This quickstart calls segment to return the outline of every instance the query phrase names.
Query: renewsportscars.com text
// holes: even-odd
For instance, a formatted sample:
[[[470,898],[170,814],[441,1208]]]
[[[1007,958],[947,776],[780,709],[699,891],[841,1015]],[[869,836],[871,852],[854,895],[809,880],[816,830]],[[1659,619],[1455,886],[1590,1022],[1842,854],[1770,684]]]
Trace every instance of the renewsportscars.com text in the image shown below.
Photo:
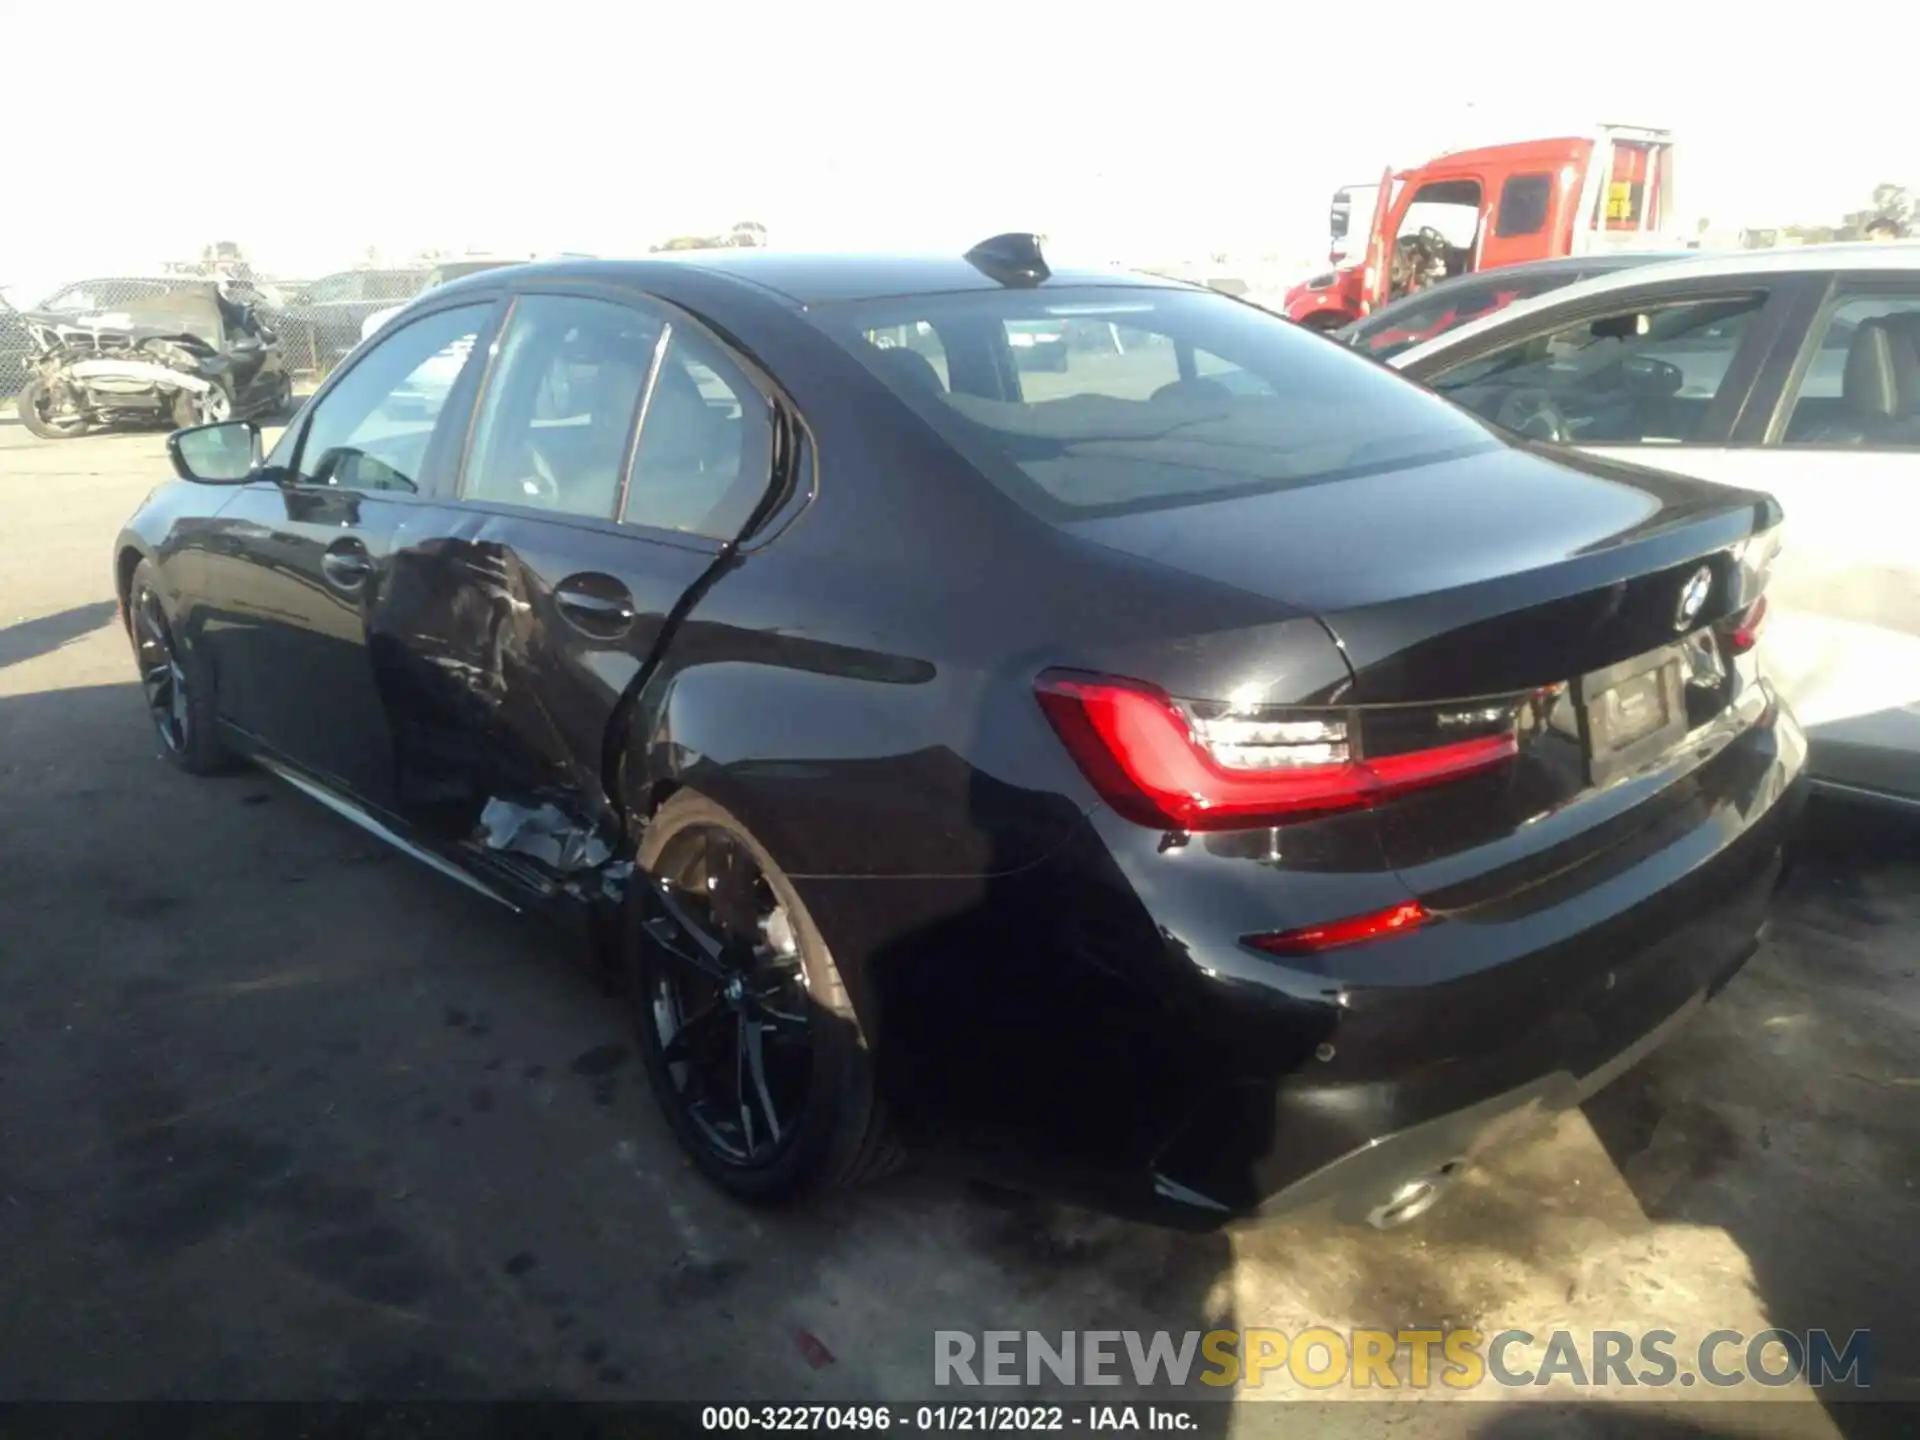
[[[1666,1329],[1527,1332],[1523,1330],[1357,1329],[1346,1332],[1313,1326],[1290,1335],[1278,1329],[1191,1331],[936,1331],[933,1382],[942,1387],[1042,1385],[1251,1387],[1287,1381],[1306,1388],[1408,1389],[1547,1386],[1610,1387],[1871,1386],[1871,1332],[1857,1329],[1838,1342],[1825,1330],[1712,1331],[1691,1342]]]

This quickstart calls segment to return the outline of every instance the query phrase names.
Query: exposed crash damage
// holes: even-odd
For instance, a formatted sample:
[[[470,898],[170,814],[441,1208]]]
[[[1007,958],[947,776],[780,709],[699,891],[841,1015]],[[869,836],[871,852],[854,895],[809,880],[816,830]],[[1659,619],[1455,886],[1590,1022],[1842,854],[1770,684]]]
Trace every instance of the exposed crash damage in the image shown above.
[[[184,427],[282,411],[291,404],[291,381],[281,362],[279,339],[244,298],[227,295],[215,282],[193,282],[159,295],[136,297],[111,310],[83,313],[28,312],[23,317],[33,348],[26,384],[16,403],[22,424],[40,438],[68,438],[98,427],[145,423]]]

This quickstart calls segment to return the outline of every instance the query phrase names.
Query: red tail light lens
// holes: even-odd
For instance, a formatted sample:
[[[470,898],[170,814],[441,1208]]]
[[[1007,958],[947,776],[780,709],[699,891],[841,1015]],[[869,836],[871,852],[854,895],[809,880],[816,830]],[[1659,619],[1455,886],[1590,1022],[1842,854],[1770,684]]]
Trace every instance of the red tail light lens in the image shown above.
[[[1196,718],[1158,688],[1135,681],[1054,671],[1042,675],[1036,685],[1038,701],[1074,759],[1102,797],[1125,818],[1155,828],[1212,831],[1280,824],[1310,816],[1367,806],[1406,791],[1445,782],[1504,762],[1518,752],[1512,729],[1428,748],[1364,758],[1355,755],[1343,717],[1290,719]]]
[[[1767,615],[1768,606],[1766,597],[1762,595],[1758,600],[1732,622],[1727,632],[1729,647],[1735,656],[1751,652],[1756,646]]]
[[[1419,928],[1433,917],[1419,901],[1409,901],[1382,911],[1284,932],[1245,936],[1242,943],[1275,956],[1299,956],[1364,942]]]

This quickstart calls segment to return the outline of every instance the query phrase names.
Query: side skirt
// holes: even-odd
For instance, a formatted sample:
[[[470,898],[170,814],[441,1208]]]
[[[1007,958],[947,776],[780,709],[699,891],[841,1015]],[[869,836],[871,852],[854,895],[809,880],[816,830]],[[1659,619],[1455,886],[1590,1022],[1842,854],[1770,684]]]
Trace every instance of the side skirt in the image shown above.
[[[404,838],[355,804],[278,762],[256,752],[254,762],[343,818],[427,866],[516,913],[522,912],[520,906],[451,862]]]

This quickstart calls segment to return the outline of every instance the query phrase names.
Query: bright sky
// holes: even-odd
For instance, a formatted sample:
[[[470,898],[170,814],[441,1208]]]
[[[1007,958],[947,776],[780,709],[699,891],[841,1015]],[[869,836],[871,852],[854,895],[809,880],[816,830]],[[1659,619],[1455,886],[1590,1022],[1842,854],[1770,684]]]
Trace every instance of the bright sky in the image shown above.
[[[1669,0],[1654,9],[1509,3],[1294,6],[1202,0],[1162,7],[1038,0],[777,0],[430,4],[259,0],[194,17],[167,5],[0,0],[13,177],[0,224],[0,283],[28,299],[75,275],[144,268],[232,238],[265,273],[305,277],[350,264],[372,244],[397,256],[421,247],[632,254],[669,235],[760,219],[782,247],[959,247],[1002,229],[1037,229],[1078,257],[1154,264],[1222,251],[1313,259],[1324,250],[1330,192],[1466,143],[1574,132],[1598,121],[1663,124],[1678,132],[1681,210],[1724,227],[1838,220],[1883,180],[1920,185],[1920,136],[1904,71],[1875,79],[1874,54],[1911,54],[1920,8],[1869,0],[1742,12],[1716,0]]]

